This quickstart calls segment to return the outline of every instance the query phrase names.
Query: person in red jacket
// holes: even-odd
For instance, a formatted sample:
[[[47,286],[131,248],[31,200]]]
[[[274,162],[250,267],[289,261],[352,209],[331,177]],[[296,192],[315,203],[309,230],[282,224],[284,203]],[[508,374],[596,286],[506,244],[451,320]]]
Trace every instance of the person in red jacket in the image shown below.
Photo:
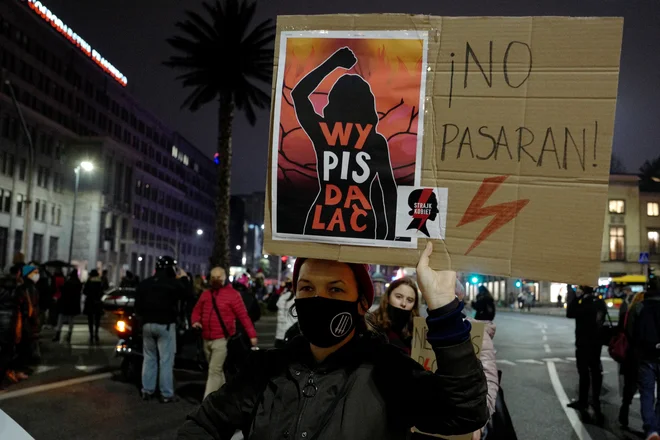
[[[236,320],[238,319],[247,332],[253,346],[257,346],[257,334],[240,295],[231,285],[226,283],[227,279],[225,268],[217,267],[211,270],[211,289],[203,292],[193,310],[192,315],[192,326],[202,330],[202,336],[204,340],[204,350],[209,366],[209,372],[204,397],[220,388],[226,382],[223,370],[223,365],[227,355],[227,339],[236,332]],[[223,329],[227,330],[228,336]]]

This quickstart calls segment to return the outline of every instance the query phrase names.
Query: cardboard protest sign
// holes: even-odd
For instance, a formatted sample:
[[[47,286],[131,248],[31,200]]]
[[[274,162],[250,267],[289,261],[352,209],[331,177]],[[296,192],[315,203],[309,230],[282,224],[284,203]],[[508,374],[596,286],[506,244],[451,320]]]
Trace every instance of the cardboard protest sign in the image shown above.
[[[414,266],[427,239],[437,240],[430,265],[435,268],[589,284],[594,283],[599,273],[604,207],[606,203],[622,30],[622,18],[502,17],[443,17],[396,15],[321,15],[278,17],[268,186],[267,190],[265,250],[269,253],[393,265]]]
[[[427,370],[435,372],[437,362],[434,351],[426,338],[428,330],[425,318],[419,317],[414,319],[414,331],[412,344],[411,357],[421,364]],[[471,323],[472,327],[470,335],[476,356],[480,357],[485,329],[485,324],[480,322],[472,321]],[[456,436],[445,436],[430,434],[426,434],[440,439],[455,440],[470,440],[473,434],[468,434]]]

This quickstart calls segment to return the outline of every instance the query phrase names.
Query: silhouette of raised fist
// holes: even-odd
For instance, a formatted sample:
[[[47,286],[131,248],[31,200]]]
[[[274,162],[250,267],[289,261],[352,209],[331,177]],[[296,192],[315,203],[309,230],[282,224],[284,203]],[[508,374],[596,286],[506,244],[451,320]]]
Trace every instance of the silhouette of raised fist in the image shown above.
[[[334,64],[345,69],[349,69],[353,67],[357,63],[357,59],[355,55],[351,49],[347,47],[343,47],[334,53],[331,58]]]

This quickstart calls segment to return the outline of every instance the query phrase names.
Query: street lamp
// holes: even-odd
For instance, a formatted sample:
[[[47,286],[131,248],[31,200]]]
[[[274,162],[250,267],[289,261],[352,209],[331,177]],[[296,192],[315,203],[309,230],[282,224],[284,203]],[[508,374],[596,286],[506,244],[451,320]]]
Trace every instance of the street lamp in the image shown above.
[[[240,245],[236,245],[236,250],[241,250],[241,246]]]
[[[68,262],[71,263],[72,259],[72,253],[74,236],[75,228],[75,220],[76,210],[77,198],[79,187],[80,174],[81,170],[88,172],[93,172],[94,166],[91,162],[87,161],[83,161],[74,169],[75,175],[75,186],[73,203],[72,216],[71,232],[69,248]]]
[[[204,231],[201,229],[197,229],[197,231],[196,232],[198,236],[199,236],[203,235]]]

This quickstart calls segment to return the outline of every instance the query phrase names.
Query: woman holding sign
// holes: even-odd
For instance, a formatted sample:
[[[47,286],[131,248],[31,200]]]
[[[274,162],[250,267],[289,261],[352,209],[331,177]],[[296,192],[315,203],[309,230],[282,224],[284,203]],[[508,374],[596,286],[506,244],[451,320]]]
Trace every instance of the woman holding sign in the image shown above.
[[[231,439],[236,430],[242,430],[246,439],[365,440],[405,439],[413,426],[425,432],[449,435],[472,432],[484,426],[489,417],[486,400],[487,386],[485,377],[470,340],[470,324],[462,319],[462,305],[454,295],[456,273],[451,271],[434,271],[428,266],[433,247],[429,242],[418,263],[417,272],[420,289],[429,306],[428,341],[442,362],[433,374],[396,348],[375,337],[367,329],[364,317],[373,300],[374,292],[367,266],[314,259],[297,259],[293,276],[293,287],[296,294],[295,305],[302,335],[289,343],[284,349],[256,352],[238,377],[207,397],[198,410],[191,414],[179,433],[178,439]]]

